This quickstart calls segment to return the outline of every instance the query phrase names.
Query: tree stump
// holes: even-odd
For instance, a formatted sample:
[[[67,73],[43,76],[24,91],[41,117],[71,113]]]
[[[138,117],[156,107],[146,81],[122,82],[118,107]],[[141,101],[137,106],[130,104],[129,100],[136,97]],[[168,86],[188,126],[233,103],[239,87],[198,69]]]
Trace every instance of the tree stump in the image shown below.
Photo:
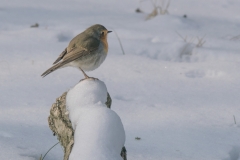
[[[66,98],[67,92],[64,92],[60,97],[56,99],[56,101],[52,106],[50,110],[50,114],[48,118],[48,120],[49,126],[52,131],[54,136],[57,135],[57,138],[60,142],[64,149],[64,160],[68,160],[74,143],[74,131],[72,127],[71,121],[69,120],[69,116],[66,107]],[[121,152],[120,155],[122,156],[123,160],[127,160],[127,152],[125,147],[123,147]],[[111,108],[111,105],[112,101],[110,96],[108,93],[107,98],[105,105],[106,104],[108,108]]]

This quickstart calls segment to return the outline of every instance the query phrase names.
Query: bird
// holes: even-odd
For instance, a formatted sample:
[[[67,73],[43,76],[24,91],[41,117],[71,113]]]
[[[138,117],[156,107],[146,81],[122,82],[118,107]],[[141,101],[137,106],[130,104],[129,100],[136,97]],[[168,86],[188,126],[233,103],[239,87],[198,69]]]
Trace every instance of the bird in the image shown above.
[[[51,67],[44,72],[41,76],[44,77],[56,70],[61,68],[70,66],[79,68],[81,70],[85,77],[85,79],[91,78],[95,79],[97,78],[90,77],[84,72],[86,71],[90,71],[94,70],[100,66],[102,64],[106,57],[108,52],[108,46],[107,37],[108,33],[109,33],[113,32],[108,30],[102,25],[100,24],[96,24],[91,26],[81,33],[76,36],[71,40],[69,44],[54,62],[52,67]]]

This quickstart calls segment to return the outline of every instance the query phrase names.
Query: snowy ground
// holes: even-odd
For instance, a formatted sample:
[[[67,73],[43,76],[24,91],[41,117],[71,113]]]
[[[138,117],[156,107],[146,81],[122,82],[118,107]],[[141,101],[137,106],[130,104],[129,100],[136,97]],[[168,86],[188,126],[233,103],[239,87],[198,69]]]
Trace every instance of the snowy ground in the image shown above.
[[[109,34],[109,54],[105,61],[97,70],[87,73],[91,76],[97,77],[105,83],[113,101],[112,108],[121,117],[126,133],[126,146],[129,160],[236,160],[240,159],[240,55],[240,38],[233,38],[240,35],[240,0],[172,0],[169,9],[170,14],[156,17],[148,21],[144,20],[147,14],[139,14],[134,11],[139,7],[139,1],[115,1],[107,0],[101,1],[81,0],[40,0],[1,0],[0,11],[0,111],[0,160],[36,160],[58,141],[48,128],[47,119],[50,107],[57,97],[75,85],[84,76],[75,68],[66,68],[56,71],[44,78],[40,76],[53,62],[64,49],[73,37],[91,25],[98,23],[102,24],[109,30],[116,30],[122,42],[126,55],[122,55],[121,49],[114,33]],[[206,43],[198,49],[194,44],[184,42],[176,32],[185,37],[190,41],[191,37],[204,37]],[[59,145],[46,156],[45,160],[62,159],[62,150]],[[147,13],[151,13],[151,3],[146,1],[141,4],[141,8]],[[39,23],[39,28],[30,28],[34,23]],[[234,121],[233,114],[236,118],[236,125]],[[185,13],[188,18],[182,18]],[[134,138],[141,137],[140,141]],[[196,39],[193,43],[197,43]]]

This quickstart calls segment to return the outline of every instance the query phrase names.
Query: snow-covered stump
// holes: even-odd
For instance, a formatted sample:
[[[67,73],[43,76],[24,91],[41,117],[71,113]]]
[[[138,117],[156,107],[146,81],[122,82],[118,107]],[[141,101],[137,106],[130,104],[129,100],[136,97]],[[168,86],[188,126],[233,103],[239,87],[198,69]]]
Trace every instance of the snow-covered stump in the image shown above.
[[[109,109],[111,106],[111,100],[110,96],[107,92],[106,86],[102,81],[89,79],[80,82],[73,88],[69,92],[65,92],[61,97],[57,98],[56,103],[53,104],[50,111],[49,122],[49,126],[52,131],[56,134],[60,142],[64,149],[64,160],[74,160],[78,159],[85,160],[103,160],[101,159],[110,160],[119,160],[121,159],[126,160],[126,150],[124,146],[125,138],[125,134],[122,123],[118,115],[113,111]],[[65,108],[67,103],[67,109]]]

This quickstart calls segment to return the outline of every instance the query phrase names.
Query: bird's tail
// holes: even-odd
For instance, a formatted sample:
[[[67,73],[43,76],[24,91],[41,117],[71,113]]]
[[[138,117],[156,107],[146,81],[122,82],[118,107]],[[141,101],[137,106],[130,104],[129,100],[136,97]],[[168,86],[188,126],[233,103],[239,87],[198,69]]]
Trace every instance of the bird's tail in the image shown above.
[[[51,73],[52,72],[62,67],[64,67],[62,66],[66,64],[59,62],[61,63],[58,63],[53,66],[44,72],[41,76],[44,77]]]

